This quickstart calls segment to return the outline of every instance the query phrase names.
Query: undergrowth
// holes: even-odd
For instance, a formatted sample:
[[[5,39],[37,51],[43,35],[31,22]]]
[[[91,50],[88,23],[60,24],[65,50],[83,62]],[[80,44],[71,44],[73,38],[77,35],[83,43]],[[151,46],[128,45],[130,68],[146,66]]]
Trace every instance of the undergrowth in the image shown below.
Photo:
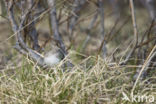
[[[62,67],[62,64],[67,61],[65,60],[58,65],[49,69],[43,69],[36,66],[29,61],[25,58],[23,58],[22,65],[14,70],[10,68],[6,70],[2,70],[0,74],[0,103],[3,104],[60,104],[107,104],[122,104],[120,103],[127,104],[139,104],[146,103],[145,99],[142,103],[136,102],[131,102],[122,100],[123,96],[123,92],[127,94],[128,97],[130,97],[134,81],[132,75],[133,77],[135,73],[134,66],[132,67],[128,66],[120,67],[115,63],[110,63],[100,57],[89,56],[85,58],[80,62],[74,65],[74,67],[70,69],[66,69]],[[156,84],[154,84],[155,76],[151,74],[151,76],[147,79],[139,81],[134,91],[134,94],[139,95],[152,95],[156,96],[155,90],[156,88]]]

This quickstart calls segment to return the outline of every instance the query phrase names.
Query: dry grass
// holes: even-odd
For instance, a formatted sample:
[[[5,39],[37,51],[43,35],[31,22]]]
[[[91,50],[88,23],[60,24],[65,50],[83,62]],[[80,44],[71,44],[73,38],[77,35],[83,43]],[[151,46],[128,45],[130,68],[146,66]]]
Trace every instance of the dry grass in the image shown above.
[[[122,104],[120,103],[128,104],[126,103],[133,104],[122,100],[122,92],[127,93],[130,97],[130,93],[133,86],[133,82],[134,82],[132,77],[135,72],[134,67],[138,66],[128,66],[120,67],[116,64],[105,61],[99,57],[98,58],[91,56],[81,61],[81,63],[76,64],[69,72],[67,68],[65,72],[61,71],[64,70],[60,67],[63,62],[56,66],[48,70],[44,70],[40,68],[36,68],[30,61],[26,61],[27,59],[23,57],[22,65],[17,67],[12,70],[10,67],[6,70],[2,70],[0,74],[0,103],[3,104],[72,104],[76,103],[81,104],[106,104],[104,103],[113,104]],[[136,94],[142,95],[143,94],[152,95],[156,96],[156,84],[154,83],[156,79],[154,75],[147,79],[139,81],[134,92]],[[75,52],[71,52],[71,56],[75,55]]]

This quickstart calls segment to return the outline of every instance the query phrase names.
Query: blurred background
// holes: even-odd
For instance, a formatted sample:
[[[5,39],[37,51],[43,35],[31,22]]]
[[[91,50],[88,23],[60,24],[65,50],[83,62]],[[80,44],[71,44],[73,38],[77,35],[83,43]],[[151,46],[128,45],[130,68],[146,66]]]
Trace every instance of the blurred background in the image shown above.
[[[106,50],[106,56],[111,56],[111,61],[114,60],[120,61],[121,57],[126,57],[129,52],[133,47],[133,40],[135,40],[134,33],[131,8],[129,0],[87,0],[88,1],[82,0],[79,1],[75,0],[65,0],[67,1],[56,0],[56,7],[57,17],[59,25],[59,32],[65,45],[67,51],[70,50],[74,50],[83,54],[87,56],[92,55],[97,55],[103,50],[99,47],[104,45]],[[155,44],[155,23],[154,21],[156,13],[155,12],[155,0],[134,0],[134,9],[137,28],[138,40],[138,44],[137,49],[133,55],[132,59],[136,60],[140,60],[145,59]],[[5,65],[2,64],[8,64],[9,60],[14,60],[14,57],[20,57],[13,54],[17,52],[13,49],[15,42],[15,35],[12,31],[12,28],[8,19],[6,9],[3,1],[1,1],[0,20],[0,59],[1,67]],[[49,48],[48,44],[50,37],[53,37],[53,33],[49,26],[49,19],[47,10],[48,6],[46,2],[39,0],[37,3],[37,5],[33,11],[34,17],[40,16],[38,20],[35,23],[35,27],[38,35],[39,45],[45,49],[45,50]],[[15,10],[15,15],[18,22],[20,15],[20,11],[18,8],[20,1],[17,2],[17,7]],[[103,10],[102,9],[104,16],[101,20],[100,9],[100,5],[102,6]],[[102,31],[102,19],[104,22],[104,30],[102,34]],[[78,59],[84,58],[79,56],[78,55]],[[140,63],[140,61],[136,62],[134,63]]]

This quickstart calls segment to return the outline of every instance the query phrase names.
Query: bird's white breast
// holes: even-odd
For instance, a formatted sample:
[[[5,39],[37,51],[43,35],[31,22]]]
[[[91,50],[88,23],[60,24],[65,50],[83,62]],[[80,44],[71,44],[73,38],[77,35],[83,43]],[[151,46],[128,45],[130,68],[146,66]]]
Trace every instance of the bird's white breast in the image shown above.
[[[44,62],[48,65],[52,67],[53,66],[57,64],[61,61],[57,56],[56,52],[55,54],[51,54],[44,57]]]

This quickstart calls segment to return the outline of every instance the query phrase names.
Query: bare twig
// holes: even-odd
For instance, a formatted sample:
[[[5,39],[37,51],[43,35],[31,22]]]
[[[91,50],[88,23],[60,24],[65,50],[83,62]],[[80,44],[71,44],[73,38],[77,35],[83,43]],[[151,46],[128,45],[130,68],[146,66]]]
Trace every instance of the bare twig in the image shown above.
[[[73,2],[74,6],[73,9],[71,13],[72,13],[71,16],[72,16],[69,23],[69,31],[70,39],[72,36],[73,30],[79,17],[79,13],[78,13],[82,8],[86,2],[86,0],[74,0],[74,4]],[[71,40],[72,40],[73,39],[71,39]]]
[[[113,38],[118,34],[119,34],[119,33],[123,28],[126,24],[127,26],[128,21],[129,23],[129,18],[131,17],[127,17],[123,22],[121,26],[119,26],[117,30],[114,34],[115,35],[109,36],[108,34],[109,38],[108,37],[107,42],[112,41]],[[115,24],[114,23],[114,25],[115,25]],[[110,35],[111,35],[111,34],[110,33]]]
[[[93,18],[87,29],[86,34],[87,32],[87,36],[82,46],[82,50],[85,49],[85,48],[89,41],[91,36],[91,33],[90,32],[94,25],[97,19],[98,15],[98,13],[96,13]]]
[[[101,39],[105,41],[102,41],[101,46],[99,50],[100,53],[101,51],[102,49],[102,55],[104,59],[106,56],[107,51],[106,46],[105,36],[104,25],[104,1],[102,0],[98,0],[99,11],[101,26]]]
[[[62,50],[65,56],[67,53],[65,49],[65,46],[62,40],[61,36],[59,32],[58,21],[56,15],[56,9],[55,4],[55,0],[48,0],[48,3],[49,7],[53,7],[50,12],[50,23],[52,27],[51,27],[53,31],[54,39],[59,42],[59,45],[61,46],[59,46]]]
[[[133,0],[129,0],[130,3],[131,13],[133,25],[134,35],[134,41],[133,39],[134,42],[132,50],[130,50],[130,51],[126,57],[126,58],[122,63],[121,61],[120,65],[126,64],[129,60],[129,59],[132,55],[136,49],[136,47],[138,43],[138,34],[136,20],[134,8],[134,5]]]
[[[117,18],[113,26],[107,36],[108,36],[106,40],[106,43],[108,43],[109,39],[114,36],[112,36],[112,35],[116,28],[119,22],[119,18],[118,20]],[[104,40],[103,39],[103,41],[104,41]]]
[[[37,51],[41,50],[40,49],[40,47],[38,43],[38,37],[37,32],[35,26],[35,22],[37,21],[33,21],[29,26],[28,30],[29,28],[28,34],[31,38],[33,42],[33,49],[35,49]],[[32,5],[36,3],[32,0],[28,0],[28,7],[31,8],[34,6]],[[27,20],[28,22],[34,19],[34,17],[32,13],[31,13],[28,18]]]

